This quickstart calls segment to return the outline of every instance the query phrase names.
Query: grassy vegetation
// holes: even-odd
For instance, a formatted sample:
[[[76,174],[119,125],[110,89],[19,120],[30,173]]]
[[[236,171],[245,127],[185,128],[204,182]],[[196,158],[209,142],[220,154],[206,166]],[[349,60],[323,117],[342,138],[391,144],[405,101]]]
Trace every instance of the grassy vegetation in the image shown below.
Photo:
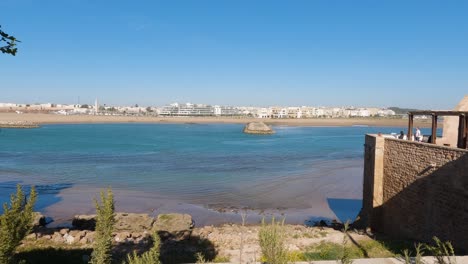
[[[349,236],[348,232],[349,226],[349,222],[346,222],[344,225],[343,233],[342,248],[342,254],[340,259],[341,263],[342,264],[352,264],[351,256],[350,255],[350,251],[348,246],[349,240],[348,236]]]
[[[285,264],[289,262],[288,256],[288,252],[285,245],[284,220],[279,222],[273,217],[270,225],[266,225],[264,221],[262,221],[262,226],[259,232],[259,241],[263,256],[265,262],[272,264]]]
[[[225,256],[219,256],[219,255],[214,258],[212,262],[217,263],[225,263],[230,262],[230,258]]]
[[[112,233],[114,229],[115,219],[115,208],[113,194],[110,188],[107,190],[107,194],[101,191],[101,204],[96,199],[95,202],[97,215],[96,218],[96,237],[95,246],[91,256],[90,264],[110,264],[112,261],[112,257],[111,253],[112,249]]]
[[[335,260],[340,259],[343,254],[343,248],[340,244],[336,243],[328,242],[322,242],[316,245],[310,247],[302,255],[301,260],[307,261],[320,260]],[[362,252],[356,247],[348,247],[348,253],[351,258],[359,258],[363,257]]]
[[[415,245],[415,256],[413,259],[411,256],[411,252],[407,249],[406,249],[403,251],[405,264],[424,264],[422,257],[424,249],[422,248],[424,248],[423,244],[419,243]]]
[[[361,258],[365,258],[367,254],[371,258],[393,257],[397,255],[391,252],[391,251],[378,241],[370,240],[360,241],[358,246],[354,245],[356,244],[347,243],[344,247],[343,244],[328,242],[322,242],[311,246],[306,249],[304,253],[302,253],[301,260],[307,261],[320,260],[341,260],[346,251],[346,253],[348,258],[352,259]]]
[[[434,243],[434,245],[425,245],[425,247],[436,259],[437,263],[442,264],[454,264],[456,263],[454,258],[455,254],[454,249],[451,243],[447,241],[443,242],[439,239],[437,237],[433,237]]]
[[[160,253],[160,240],[159,236],[156,231],[152,234],[153,245],[150,250],[138,256],[135,251],[133,254],[129,254],[127,257],[127,261],[122,264],[126,264],[124,263],[132,264],[160,264],[160,259],[159,261]]]
[[[32,230],[33,208],[37,195],[33,187],[28,199],[18,184],[17,193],[11,196],[10,205],[4,204],[4,214],[0,216],[0,264],[10,264],[17,263],[38,264],[45,263],[49,264],[60,263],[82,264],[86,263],[97,264],[148,264],[197,262],[197,263],[218,262],[230,262],[228,257],[218,255],[215,246],[210,240],[199,237],[192,236],[190,240],[161,242],[157,231],[152,234],[153,244],[149,250],[141,254],[134,253],[127,255],[128,250],[119,255],[119,244],[114,250],[116,256],[112,256],[112,234],[115,222],[113,191],[101,192],[100,202],[95,200],[97,215],[94,250],[90,248],[84,248],[78,243],[69,245],[45,240],[23,239]],[[422,256],[426,254],[435,256],[437,264],[455,264],[455,253],[451,242],[443,242],[435,237],[432,244],[416,244],[412,241],[392,240],[378,238],[378,240],[367,239],[355,241],[349,233],[346,223],[343,232],[343,239],[341,243],[335,243],[323,241],[312,245],[300,251],[289,251],[286,246],[286,241],[292,238],[297,239],[303,237],[315,238],[326,237],[328,232],[322,231],[318,232],[314,231],[290,235],[286,235],[284,221],[277,221],[273,217],[271,223],[267,224],[263,221],[258,234],[259,242],[262,252],[261,261],[271,264],[284,264],[297,261],[335,260],[343,264],[350,264],[355,258],[375,258],[398,257],[408,263],[422,263]],[[241,257],[243,238],[241,236]],[[171,220],[169,216],[163,220]],[[21,241],[25,242],[19,248]]]
[[[33,209],[37,196],[35,188],[32,188],[28,199],[23,191],[21,186],[17,184],[17,189],[16,194],[11,195],[10,200],[10,205],[5,203],[3,206],[3,213],[0,217],[0,263],[5,264],[15,263],[14,254],[15,250],[20,244],[27,234],[29,234],[32,228],[33,216]]]

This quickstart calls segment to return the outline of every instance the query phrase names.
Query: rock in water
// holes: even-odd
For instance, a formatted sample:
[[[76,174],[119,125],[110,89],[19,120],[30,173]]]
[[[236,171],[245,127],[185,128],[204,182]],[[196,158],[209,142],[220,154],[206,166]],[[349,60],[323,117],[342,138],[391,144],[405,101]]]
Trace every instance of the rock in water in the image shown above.
[[[262,122],[251,122],[246,125],[243,132],[249,134],[273,134],[275,133],[273,129],[269,126]]]

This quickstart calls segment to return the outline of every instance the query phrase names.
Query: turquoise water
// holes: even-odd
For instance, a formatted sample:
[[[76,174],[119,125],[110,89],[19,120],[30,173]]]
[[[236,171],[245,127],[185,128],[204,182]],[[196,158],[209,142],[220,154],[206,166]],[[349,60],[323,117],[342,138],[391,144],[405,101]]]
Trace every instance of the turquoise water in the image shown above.
[[[270,209],[307,212],[308,217],[333,217],[339,214],[323,202],[332,199],[344,199],[358,201],[358,208],[362,190],[362,163],[364,135],[368,133],[381,133],[399,132],[402,128],[362,127],[274,127],[277,133],[270,136],[247,135],[242,133],[243,125],[231,124],[77,124],[73,125],[45,125],[37,129],[1,129],[0,134],[0,201],[5,201],[17,182],[38,186],[40,193],[39,210],[46,211],[61,205],[62,210],[73,203],[73,197],[67,197],[67,188],[88,196],[94,190],[110,186],[125,195],[125,203],[132,209],[146,209],[135,197],[159,200],[159,207],[171,210],[169,200],[179,205],[185,204],[214,209],[230,207],[263,210]],[[56,209],[53,214],[59,214],[60,210]]]

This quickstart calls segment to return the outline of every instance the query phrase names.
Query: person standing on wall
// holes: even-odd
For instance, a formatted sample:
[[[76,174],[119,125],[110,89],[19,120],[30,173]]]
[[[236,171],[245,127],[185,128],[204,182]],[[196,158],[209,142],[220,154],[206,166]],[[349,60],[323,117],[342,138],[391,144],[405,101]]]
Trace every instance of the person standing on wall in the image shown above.
[[[415,137],[416,141],[420,142],[422,141],[422,137],[421,132],[419,128],[419,127],[416,128]]]

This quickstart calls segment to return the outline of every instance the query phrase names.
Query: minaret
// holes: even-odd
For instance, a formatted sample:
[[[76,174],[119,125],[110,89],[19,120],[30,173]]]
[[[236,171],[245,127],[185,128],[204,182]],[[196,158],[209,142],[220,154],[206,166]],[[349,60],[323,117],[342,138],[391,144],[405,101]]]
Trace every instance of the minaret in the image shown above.
[[[96,97],[95,102],[95,113],[97,114],[99,111],[99,107],[98,100]]]

